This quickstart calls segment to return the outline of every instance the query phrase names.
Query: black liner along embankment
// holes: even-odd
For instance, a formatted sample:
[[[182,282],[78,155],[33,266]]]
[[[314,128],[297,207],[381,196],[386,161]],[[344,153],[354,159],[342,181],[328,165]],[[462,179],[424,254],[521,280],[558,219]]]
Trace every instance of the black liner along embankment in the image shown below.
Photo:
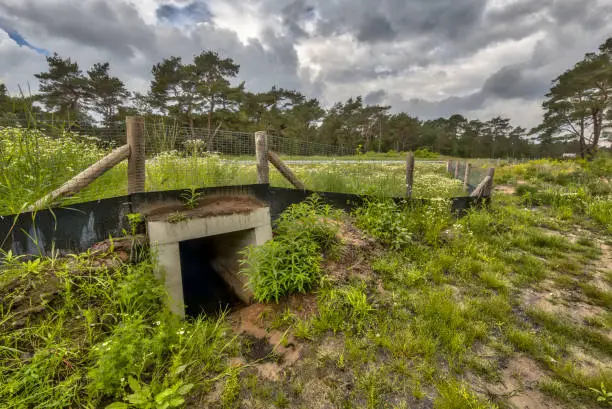
[[[184,190],[147,192],[71,205],[70,206],[17,215],[0,216],[0,248],[6,251],[11,250],[15,255],[30,254],[48,254],[53,248],[61,254],[85,251],[95,243],[114,237],[124,236],[130,229],[127,214],[145,211],[148,208],[180,200]],[[198,189],[204,195],[250,195],[269,205],[273,222],[289,205],[301,202],[315,192],[326,202],[344,210],[349,210],[362,203],[368,197],[352,194],[321,192],[273,187],[263,184],[229,186]],[[488,198],[459,197],[452,199],[452,208],[456,213],[461,214],[470,208],[488,202]],[[411,199],[426,202],[428,199]],[[396,202],[406,199],[395,198]]]

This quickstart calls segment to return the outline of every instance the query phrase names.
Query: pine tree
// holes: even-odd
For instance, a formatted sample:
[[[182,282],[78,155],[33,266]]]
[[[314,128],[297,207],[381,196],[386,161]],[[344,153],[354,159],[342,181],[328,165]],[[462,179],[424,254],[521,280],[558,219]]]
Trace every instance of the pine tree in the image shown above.
[[[88,78],[86,99],[91,110],[101,115],[104,126],[109,127],[118,122],[117,114],[122,108],[126,99],[130,95],[124,84],[119,78],[110,76],[109,71],[110,66],[107,61],[106,63],[97,63],[87,72]]]
[[[40,81],[39,92],[39,98],[49,111],[56,113],[62,118],[73,120],[80,120],[86,118],[86,114],[84,108],[84,100],[87,94],[87,80],[76,62],[72,62],[70,58],[64,59],[56,54],[52,56],[47,57],[48,71],[34,75]]]

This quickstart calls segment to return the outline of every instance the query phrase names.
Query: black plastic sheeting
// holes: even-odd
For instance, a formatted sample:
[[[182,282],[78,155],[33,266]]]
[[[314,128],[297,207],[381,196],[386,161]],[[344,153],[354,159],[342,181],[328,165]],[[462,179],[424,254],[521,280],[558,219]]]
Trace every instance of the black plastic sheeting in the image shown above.
[[[145,208],[166,202],[179,200],[184,190],[147,192],[77,204],[66,207],[8,216],[0,216],[0,248],[6,251],[10,250],[17,255],[25,254],[46,255],[53,249],[61,254],[85,251],[95,243],[114,237],[124,236],[130,230],[127,214],[138,212]],[[345,210],[350,210],[367,200],[366,196],[271,187],[264,184],[232,186],[198,189],[203,195],[220,194],[224,195],[243,194],[252,195],[261,201],[269,204],[272,222],[290,205],[301,202],[314,193],[320,196],[325,202]],[[458,215],[470,208],[488,202],[489,198],[459,197],[452,199],[452,208]],[[428,199],[411,199],[426,202]],[[403,201],[407,199],[395,198],[396,201]]]

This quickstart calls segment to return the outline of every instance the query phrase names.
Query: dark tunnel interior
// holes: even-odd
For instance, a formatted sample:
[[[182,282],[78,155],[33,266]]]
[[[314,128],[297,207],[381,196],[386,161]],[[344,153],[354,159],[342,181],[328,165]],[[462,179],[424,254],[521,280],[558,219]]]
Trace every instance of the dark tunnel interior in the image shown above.
[[[213,261],[218,257],[227,235],[219,235],[179,242],[183,291],[186,316],[197,316],[203,313],[210,315],[218,314],[223,311],[241,305],[241,302],[231,288],[221,277],[215,269]]]

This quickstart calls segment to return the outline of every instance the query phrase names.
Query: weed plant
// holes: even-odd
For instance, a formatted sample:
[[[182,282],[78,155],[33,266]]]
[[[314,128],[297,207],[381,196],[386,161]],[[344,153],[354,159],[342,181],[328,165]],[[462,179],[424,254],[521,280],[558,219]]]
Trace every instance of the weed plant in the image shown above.
[[[182,406],[187,393],[196,394],[205,392],[215,377],[223,376],[226,367],[221,363],[235,346],[223,319],[202,318],[185,321],[167,311],[164,287],[154,279],[151,264],[147,262],[132,266],[123,266],[117,269],[101,268],[96,258],[87,254],[66,259],[39,259],[34,263],[6,254],[0,268],[0,284],[3,293],[0,322],[0,400],[2,407],[19,408],[111,407],[116,408],[166,408]]]
[[[339,212],[334,210],[328,205],[323,205],[316,196],[312,196],[304,202],[290,206],[280,217],[277,223],[274,239],[258,247],[249,247],[242,252],[242,272],[248,279],[248,285],[253,292],[256,300],[266,302],[273,301],[278,302],[281,297],[294,293],[304,293],[313,287],[319,280],[321,276],[321,265],[323,252],[331,251],[337,241],[336,236],[338,225],[331,220],[340,216]]]

